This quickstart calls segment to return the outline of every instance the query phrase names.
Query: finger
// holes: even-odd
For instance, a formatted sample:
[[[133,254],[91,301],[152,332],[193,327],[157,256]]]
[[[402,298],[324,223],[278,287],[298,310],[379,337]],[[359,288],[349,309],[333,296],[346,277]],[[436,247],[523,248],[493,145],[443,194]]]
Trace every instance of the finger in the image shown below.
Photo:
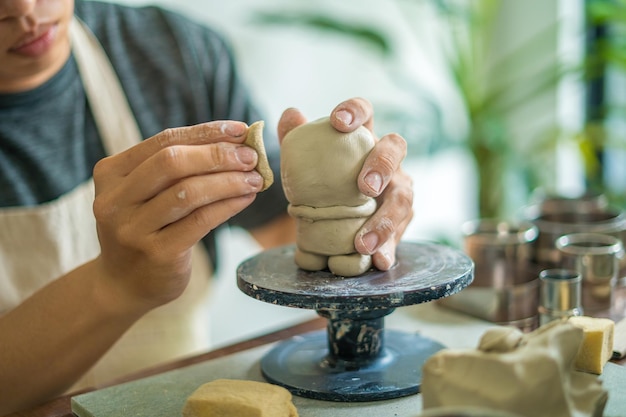
[[[396,258],[396,249],[401,240],[401,239],[413,216],[412,209],[409,214],[404,219],[400,221],[390,239],[383,243],[372,256],[372,262],[377,269],[385,271],[391,268],[395,264]]]
[[[167,226],[160,230],[157,234],[159,240],[164,245],[168,246],[168,250],[174,253],[182,248],[188,248],[204,237],[210,231],[229,220],[232,216],[240,212],[251,204],[256,199],[256,193],[221,200],[207,206],[202,206],[180,220]]]
[[[395,255],[397,244],[394,239],[386,242],[381,246],[377,252],[372,255],[372,262],[375,267],[380,270],[385,271],[389,270],[395,263]]]
[[[239,212],[254,200],[256,193],[262,184],[262,179],[257,172],[231,174],[214,174],[209,178],[198,177],[189,179],[164,192],[149,202],[120,210],[110,201],[116,201],[108,194],[97,197],[94,203],[94,213],[103,230],[115,230],[115,239],[128,247],[146,246],[143,242],[153,242],[149,246],[154,246],[154,240],[161,235],[160,231],[165,229],[174,230],[185,229],[187,236],[181,237],[172,236],[172,244],[176,240],[178,246],[171,245],[172,255],[178,250],[185,250],[209,232]],[[198,211],[202,212],[202,219],[198,219]],[[176,226],[177,222],[187,226]],[[170,245],[166,240],[163,244]],[[188,225],[195,224],[195,228]]]
[[[192,146],[175,145],[161,150],[152,155],[141,163],[137,168],[125,176],[119,177],[111,173],[115,171],[115,161],[109,158],[99,161],[94,170],[94,177],[97,187],[97,194],[103,192],[112,187],[119,187],[121,182],[126,185],[124,192],[135,201],[146,200],[179,179],[192,175],[230,170],[250,171],[256,163],[257,153],[247,146],[219,142],[215,144]]]
[[[248,146],[220,142],[214,144],[191,146],[171,146],[159,151],[147,159],[132,172],[128,174],[124,181],[129,186],[123,191],[133,198],[134,202],[146,201],[184,178],[201,175],[233,171],[251,171],[255,168],[258,157],[256,152]]]
[[[373,106],[369,101],[363,98],[352,98],[341,103],[332,110],[330,117],[331,123],[336,130],[346,133],[353,131],[363,125],[371,131],[373,131]]]
[[[150,233],[182,220],[200,208],[211,206],[218,202],[257,193],[262,188],[263,178],[255,171],[249,172],[230,172],[190,177],[173,185],[142,205],[137,219],[133,221],[137,228],[146,233]],[[221,223],[208,223],[202,227],[206,234]],[[233,212],[230,216],[237,214]]]
[[[411,178],[400,170],[379,199],[379,206],[377,210],[367,221],[359,231],[355,238],[355,247],[359,253],[372,255],[376,253],[382,245],[389,241],[399,242],[406,228],[413,216],[413,188]]]
[[[117,233],[116,238],[128,248],[136,248],[140,251],[151,254],[151,258],[164,261],[179,257],[181,253],[188,250],[208,233],[250,205],[256,199],[256,193],[240,196],[218,201],[210,205],[200,207],[181,219],[149,234],[141,236],[124,233]],[[138,230],[134,227],[133,231]]]
[[[367,157],[362,168],[358,178],[358,186],[361,192],[370,197],[376,197],[380,195],[387,186],[395,174],[399,169],[407,153],[407,145],[405,140],[400,136],[396,134],[390,134],[385,136],[379,140]]]
[[[118,175],[123,176],[134,170],[137,166],[156,153],[171,146],[184,145],[200,145],[220,142],[243,143],[248,127],[244,122],[230,121],[214,121],[190,126],[167,129],[116,155],[111,156],[111,167]]]
[[[296,127],[297,127],[307,122],[307,120],[302,113],[298,110],[294,108],[289,108],[284,111],[279,121],[278,126],[278,133],[279,143],[283,144],[282,141],[287,134]]]

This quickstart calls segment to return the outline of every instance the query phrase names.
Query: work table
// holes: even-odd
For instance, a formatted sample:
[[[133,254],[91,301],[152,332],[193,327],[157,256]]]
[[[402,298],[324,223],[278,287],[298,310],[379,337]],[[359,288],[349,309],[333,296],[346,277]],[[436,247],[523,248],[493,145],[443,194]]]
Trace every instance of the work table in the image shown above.
[[[464,315],[439,306],[434,302],[399,308],[386,318],[387,328],[418,332],[424,336],[432,338],[448,347],[461,348],[474,348],[483,332],[494,324]],[[320,317],[274,332],[256,337],[202,354],[151,368],[112,382],[108,387],[114,387],[124,383],[167,374],[169,371],[191,369],[195,366],[223,360],[240,355],[253,355],[251,360],[256,361],[255,354],[264,354],[265,347],[301,334],[324,329],[328,321]],[[38,407],[12,414],[8,417],[73,417],[70,398],[81,393],[72,393],[53,400]],[[107,387],[95,387],[82,392],[103,392]],[[207,375],[207,381],[220,377],[222,375]],[[416,409],[413,415],[418,416],[420,409]],[[622,360],[617,364],[624,365],[624,360]],[[353,403],[357,408],[359,403]]]

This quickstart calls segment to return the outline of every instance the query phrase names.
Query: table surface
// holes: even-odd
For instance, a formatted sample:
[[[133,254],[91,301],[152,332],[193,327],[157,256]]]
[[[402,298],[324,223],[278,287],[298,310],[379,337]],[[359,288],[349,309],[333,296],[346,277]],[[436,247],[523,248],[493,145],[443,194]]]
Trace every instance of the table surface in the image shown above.
[[[427,334],[431,334],[445,345],[455,344],[452,340],[464,340],[465,347],[474,347],[477,341],[475,337],[487,327],[495,324],[489,323],[456,313],[444,308],[435,307],[436,303],[425,303],[427,304],[402,308],[402,314],[395,313],[390,316],[391,327],[408,328],[414,325],[413,323],[426,315],[430,320],[420,322],[420,328]],[[208,352],[148,369],[111,382],[106,386],[111,386],[159,374],[246,351],[265,345],[287,339],[293,336],[325,328],[327,324],[327,319],[320,317],[293,326]],[[75,417],[71,410],[71,396],[104,388],[106,385],[68,394],[34,408],[11,414],[4,417]],[[445,334],[437,334],[437,329],[451,325],[455,327]],[[614,363],[621,365],[626,365],[626,358]]]

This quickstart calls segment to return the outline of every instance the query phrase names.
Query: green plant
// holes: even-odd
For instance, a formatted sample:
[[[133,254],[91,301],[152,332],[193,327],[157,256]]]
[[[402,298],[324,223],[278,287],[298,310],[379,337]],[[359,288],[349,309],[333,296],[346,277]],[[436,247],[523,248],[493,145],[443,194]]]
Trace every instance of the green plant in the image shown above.
[[[510,115],[547,92],[553,93],[559,81],[566,72],[555,59],[536,65],[536,51],[541,44],[556,37],[557,26],[556,22],[535,34],[520,45],[495,61],[489,55],[496,41],[495,28],[503,2],[495,0],[452,2],[457,7],[452,9],[446,1],[439,1],[441,16],[452,30],[452,46],[448,60],[456,85],[464,99],[470,126],[465,145],[475,161],[478,184],[478,212],[481,217],[508,217],[533,189],[539,186],[547,187],[554,172],[547,172],[546,168],[554,165],[551,161],[555,154],[558,136],[551,132],[532,138],[524,136],[524,132],[516,136],[510,126]],[[515,86],[525,86],[521,90]]]

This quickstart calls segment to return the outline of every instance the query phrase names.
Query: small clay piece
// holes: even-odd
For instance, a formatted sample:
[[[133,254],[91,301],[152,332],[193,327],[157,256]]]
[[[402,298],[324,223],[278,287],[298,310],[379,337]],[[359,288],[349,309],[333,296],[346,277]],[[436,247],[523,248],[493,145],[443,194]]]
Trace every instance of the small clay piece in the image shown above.
[[[254,149],[258,155],[258,160],[257,165],[255,168],[258,173],[263,177],[263,186],[261,191],[265,191],[267,189],[273,184],[274,178],[273,173],[268,160],[263,140],[264,121],[257,121],[248,127],[247,134],[244,144]]]
[[[522,335],[508,329],[490,329],[481,340],[479,349],[443,349],[432,356],[424,363],[421,389],[424,409],[436,409],[440,407],[478,407],[515,413],[523,416],[544,417],[601,417],[608,397],[596,375],[575,371],[574,364],[578,351],[583,341],[583,330],[567,321],[553,321],[530,333]]]
[[[295,261],[300,268],[313,271],[329,268],[335,275],[350,277],[362,274],[372,267],[371,256],[359,254],[355,249],[354,240],[357,232],[377,208],[376,201],[359,191],[357,179],[367,156],[376,143],[370,131],[363,127],[349,133],[342,133],[333,128],[328,117],[298,126],[287,134],[281,143],[281,175],[284,192],[289,202],[288,212],[297,222],[297,233]]]
[[[292,395],[286,388],[263,382],[243,380],[219,379],[203,384],[198,388],[187,399],[182,413],[183,417],[241,417],[245,416],[266,417],[298,417],[298,412],[292,401]]]

